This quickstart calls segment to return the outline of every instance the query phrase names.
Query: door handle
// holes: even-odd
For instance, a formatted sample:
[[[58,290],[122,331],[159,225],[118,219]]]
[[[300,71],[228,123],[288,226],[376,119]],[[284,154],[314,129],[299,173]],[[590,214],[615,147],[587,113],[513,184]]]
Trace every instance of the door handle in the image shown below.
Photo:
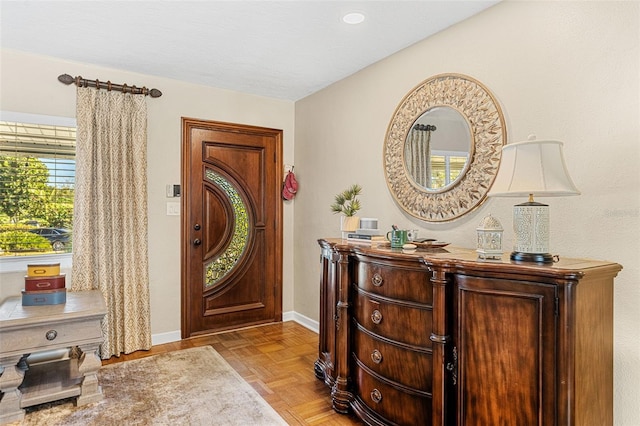
[[[193,244],[196,246],[199,246],[201,244],[201,240],[197,238],[193,240]]]

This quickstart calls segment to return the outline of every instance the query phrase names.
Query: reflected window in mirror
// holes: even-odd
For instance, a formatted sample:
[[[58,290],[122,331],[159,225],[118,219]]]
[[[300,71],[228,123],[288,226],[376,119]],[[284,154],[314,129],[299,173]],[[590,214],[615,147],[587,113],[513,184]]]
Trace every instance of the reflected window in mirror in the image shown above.
[[[417,119],[409,132],[405,141],[404,154],[404,163],[407,173],[411,178],[414,184],[423,189],[430,191],[436,191],[445,189],[454,183],[464,174],[473,148],[473,142],[469,125],[464,116],[454,108],[446,106],[438,106],[428,110]]]
[[[469,157],[467,153],[451,152],[433,151],[430,159],[432,170],[431,186],[427,189],[439,189],[447,187],[455,182],[461,176]]]

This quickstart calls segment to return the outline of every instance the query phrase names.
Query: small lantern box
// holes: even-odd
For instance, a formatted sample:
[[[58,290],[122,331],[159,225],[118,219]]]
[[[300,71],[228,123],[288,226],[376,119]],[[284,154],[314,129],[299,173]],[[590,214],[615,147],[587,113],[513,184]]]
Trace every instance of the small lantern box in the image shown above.
[[[478,257],[482,259],[500,259],[503,253],[502,246],[502,240],[503,228],[499,220],[490,215],[484,218],[477,229],[477,249]]]
[[[37,264],[27,265],[27,276],[25,276],[25,287],[22,293],[22,306],[51,305],[66,303],[66,275],[60,273],[60,263],[54,264]]]

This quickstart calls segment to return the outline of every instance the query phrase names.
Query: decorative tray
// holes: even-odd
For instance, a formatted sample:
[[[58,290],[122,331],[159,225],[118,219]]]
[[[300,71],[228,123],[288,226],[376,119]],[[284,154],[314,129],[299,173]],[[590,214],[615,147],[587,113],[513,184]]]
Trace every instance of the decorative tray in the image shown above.
[[[420,242],[414,241],[410,243],[417,245],[416,246],[419,248],[440,248],[448,246],[450,243],[446,242],[436,241],[428,241]]]

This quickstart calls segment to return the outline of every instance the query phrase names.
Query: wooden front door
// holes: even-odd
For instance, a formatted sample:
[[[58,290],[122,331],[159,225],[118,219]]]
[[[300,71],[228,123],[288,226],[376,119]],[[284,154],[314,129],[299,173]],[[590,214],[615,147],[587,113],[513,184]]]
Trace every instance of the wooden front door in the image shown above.
[[[183,118],[182,195],[182,338],[195,335],[282,320],[282,205],[280,196],[282,177],[282,130]]]

